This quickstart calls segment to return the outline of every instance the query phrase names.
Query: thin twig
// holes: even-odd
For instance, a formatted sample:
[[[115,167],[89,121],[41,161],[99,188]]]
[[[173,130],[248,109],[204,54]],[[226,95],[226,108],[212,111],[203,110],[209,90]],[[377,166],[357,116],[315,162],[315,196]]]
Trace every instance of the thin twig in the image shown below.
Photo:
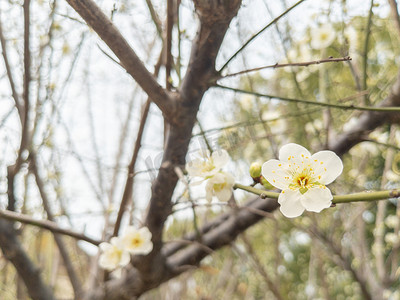
[[[234,58],[246,47],[257,37],[268,28],[275,23],[281,18],[291,11],[293,9],[306,0],[300,0],[277,17],[274,19],[264,27],[255,34],[232,55],[220,69],[217,73],[221,73]]]
[[[82,286],[72,263],[70,256],[67,251],[66,246],[61,236],[57,233],[53,233],[54,239],[64,263],[70,282],[74,291],[75,297],[77,299],[81,299],[83,292]],[[30,158],[30,171],[34,174],[39,192],[42,199],[43,207],[46,212],[47,216],[49,220],[54,222],[55,219],[50,207],[50,202],[47,195],[45,191],[45,185],[39,173],[37,163],[36,154],[31,153]]]
[[[379,112],[400,112],[400,107],[373,107],[365,106],[347,105],[333,104],[329,103],[298,99],[279,96],[264,94],[259,93],[231,87],[225,86],[217,84],[213,87],[225,89],[240,93],[253,95],[259,97],[271,99],[275,99],[288,102],[301,103],[313,105],[318,106],[328,107],[346,110],[374,111]]]
[[[151,17],[156,28],[157,32],[160,38],[161,36],[162,38],[162,24],[158,15],[154,8],[153,4],[152,4],[151,0],[146,0],[146,3],[150,13]]]
[[[0,218],[5,219],[12,221],[15,221],[39,227],[50,231],[54,233],[62,234],[80,240],[87,242],[96,246],[97,246],[103,241],[93,239],[83,234],[67,229],[60,228],[55,222],[47,220],[38,220],[31,217],[27,215],[14,212],[7,210],[0,210]]]
[[[150,97],[144,105],[141,119],[135,144],[130,163],[128,167],[128,172],[125,186],[117,217],[117,219],[114,227],[113,236],[117,236],[121,225],[122,218],[126,209],[127,203],[131,199],[133,187],[134,175],[134,170],[141,145],[142,138],[151,102]]]
[[[0,38],[2,53],[3,58],[6,69],[7,75],[9,81],[13,99],[17,108],[20,118],[21,120],[23,117],[23,108],[21,102],[20,96],[17,92],[15,83],[10,65],[8,57],[8,54],[6,40],[3,33],[3,29],[1,19],[0,20]],[[0,16],[1,18],[1,14],[0,12]]]
[[[330,57],[326,59],[317,60],[305,62],[293,63],[289,63],[279,64],[277,63],[272,65],[268,65],[260,67],[250,69],[241,71],[234,73],[228,74],[222,77],[221,78],[221,79],[235,76],[248,73],[257,71],[270,68],[274,68],[293,67],[305,66],[306,67],[312,65],[326,63],[333,62],[337,62],[350,61],[353,59],[349,56],[345,56],[347,57],[337,58]]]
[[[389,4],[390,4],[392,16],[395,22],[399,35],[400,35],[400,18],[399,13],[397,7],[397,1],[395,0],[388,0]]]
[[[361,85],[362,90],[366,90],[367,88],[367,80],[368,74],[367,76],[368,58],[368,50],[369,42],[371,34],[371,30],[372,20],[373,14],[374,0],[371,0],[370,6],[365,33],[365,38],[363,51],[362,60],[362,87]],[[370,105],[370,102],[368,96],[364,96],[364,105]]]
[[[132,196],[133,185],[134,181],[135,174],[135,167],[141,144],[146,123],[150,108],[151,100],[149,97],[143,107],[141,118],[131,159],[130,163],[128,167],[128,172],[124,190],[118,213],[116,222],[114,226],[113,236],[117,236],[121,225],[122,218],[125,212],[128,202]],[[163,63],[162,55],[163,56],[164,49],[161,49],[158,62],[155,66],[154,72],[154,76],[157,77],[159,73],[161,66]]]

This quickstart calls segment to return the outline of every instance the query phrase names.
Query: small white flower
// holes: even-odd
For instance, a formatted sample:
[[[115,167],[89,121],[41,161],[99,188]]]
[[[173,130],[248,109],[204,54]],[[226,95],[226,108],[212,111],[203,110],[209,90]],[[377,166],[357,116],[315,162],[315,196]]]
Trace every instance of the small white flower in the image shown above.
[[[235,181],[233,176],[227,173],[223,172],[219,172],[209,179],[206,185],[206,198],[209,202],[210,201],[212,200],[212,196],[216,196],[220,201],[227,201],[231,198],[232,192],[232,188],[234,184]]]
[[[189,176],[196,177],[196,176],[205,178],[206,179],[212,176],[217,173],[221,170],[223,166],[227,164],[230,158],[226,150],[220,149],[213,152],[211,156],[209,150],[200,150],[198,153],[198,157],[191,161],[186,164],[186,169],[189,175]]]
[[[385,172],[385,176],[388,181],[397,182],[400,180],[400,176],[396,173],[391,170],[387,170],[389,171]]]
[[[311,46],[313,49],[320,50],[328,47],[331,45],[335,38],[336,34],[333,27],[330,23],[327,23],[322,25],[317,28],[314,28],[311,32]]]
[[[399,235],[394,233],[387,233],[385,236],[385,241],[386,243],[394,245],[398,243],[399,241]]]
[[[390,215],[386,217],[385,222],[386,226],[390,228],[394,228],[398,226],[399,222],[399,217],[396,215]]]
[[[152,251],[153,247],[152,240],[151,242],[152,235],[148,228],[144,227],[137,229],[132,226],[128,226],[126,229],[124,234],[121,238],[121,242],[125,250],[134,255],[146,255]]]
[[[336,154],[331,151],[321,151],[311,155],[309,151],[303,147],[294,143],[290,143],[282,147],[279,152],[279,160],[272,159],[264,163],[262,169],[262,175],[274,186],[282,190],[279,196],[278,201],[281,206],[280,209],[285,216],[290,218],[300,216],[304,210],[319,212],[326,208],[330,207],[333,196],[330,191],[325,185],[331,183],[342,173],[343,167],[342,161]]]
[[[111,271],[120,267],[126,266],[130,261],[130,257],[129,253],[124,250],[121,241],[118,237],[113,237],[110,241],[110,243],[104,242],[99,245],[99,247],[102,252],[99,259],[99,264],[101,268]]]

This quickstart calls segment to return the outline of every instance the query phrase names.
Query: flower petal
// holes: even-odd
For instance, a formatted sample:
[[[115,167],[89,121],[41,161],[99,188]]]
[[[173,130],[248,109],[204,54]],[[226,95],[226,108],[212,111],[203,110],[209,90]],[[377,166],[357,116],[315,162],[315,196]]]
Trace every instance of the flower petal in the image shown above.
[[[190,176],[194,177],[200,175],[201,173],[201,166],[203,165],[203,161],[202,161],[199,159],[195,159],[186,163],[185,169],[186,169],[189,175]]]
[[[131,258],[128,252],[124,251],[123,251],[121,255],[120,261],[119,262],[119,266],[123,267],[129,264]]]
[[[330,207],[332,202],[333,197],[329,189],[324,186],[318,186],[320,187],[315,187],[310,189],[305,193],[301,196],[300,201],[302,205],[306,210],[314,212],[320,212],[324,209]]]
[[[216,169],[220,170],[221,168],[227,164],[230,158],[230,157],[227,151],[223,149],[218,149],[212,153],[212,157],[213,163]]]
[[[343,169],[343,165],[342,161],[334,152],[330,151],[321,151],[312,155],[311,160],[313,163],[315,171],[315,175],[320,183],[326,185],[332,182],[342,173]]]
[[[288,189],[281,192],[278,198],[278,202],[281,206],[280,205],[280,209],[283,215],[289,218],[292,218],[300,216],[304,211],[305,210],[303,206],[300,201],[301,194],[298,190],[294,190]]]
[[[107,251],[113,247],[110,243],[104,242],[102,242],[99,246],[100,250],[104,252]]]
[[[208,180],[205,187],[206,191],[206,199],[209,203],[210,202],[212,201],[213,193],[213,184],[211,180]]]
[[[214,191],[215,195],[219,200],[219,201],[224,202],[229,201],[232,195],[232,190],[230,186],[226,186],[226,187],[218,191]]]
[[[152,233],[150,231],[147,227],[141,227],[138,231],[141,237],[146,241],[150,241],[152,237]]]
[[[310,157],[311,155],[309,151],[305,148],[304,147],[294,143],[290,143],[285,145],[279,150],[279,160],[283,162],[288,162],[288,159],[293,156],[297,156],[297,157],[302,155]]]
[[[277,188],[281,189],[282,190],[286,189],[290,185],[292,178],[288,171],[287,172],[286,163],[273,159],[264,163],[262,167],[262,176],[271,184]]]

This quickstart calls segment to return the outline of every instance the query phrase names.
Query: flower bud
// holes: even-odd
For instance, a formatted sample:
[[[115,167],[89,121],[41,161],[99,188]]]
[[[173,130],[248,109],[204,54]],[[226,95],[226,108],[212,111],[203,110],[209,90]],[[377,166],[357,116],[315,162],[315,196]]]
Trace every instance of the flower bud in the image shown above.
[[[261,173],[261,168],[262,168],[261,164],[257,163],[258,162],[253,162],[250,167],[249,171],[250,175],[252,178],[256,178],[260,177]]]
[[[262,175],[260,178],[260,182],[264,187],[265,188],[268,190],[272,190],[276,188],[268,182]]]

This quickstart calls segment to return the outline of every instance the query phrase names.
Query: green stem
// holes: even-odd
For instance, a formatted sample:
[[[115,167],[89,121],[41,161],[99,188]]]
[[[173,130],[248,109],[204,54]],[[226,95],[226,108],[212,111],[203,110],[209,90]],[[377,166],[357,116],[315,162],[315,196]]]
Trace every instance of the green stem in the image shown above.
[[[390,198],[400,198],[400,189],[393,189],[395,190],[373,191],[368,191],[357,193],[345,195],[334,195],[333,198],[332,203],[336,204],[340,203],[363,202],[382,200]],[[233,189],[239,189],[247,191],[254,194],[260,195],[261,197],[265,197],[277,199],[281,193],[268,191],[240,184],[235,184]]]
[[[220,69],[218,72],[220,74],[235,57],[249,44],[258,36],[268,28],[272,25],[276,23],[277,21],[288,13],[293,9],[306,0],[300,0],[277,17],[260,30],[255,34],[243,45],[232,55]]]
[[[328,107],[346,110],[374,111],[379,112],[400,112],[400,107],[368,107],[364,106],[346,105],[334,104],[323,102],[318,102],[314,101],[297,99],[291,98],[272,95],[259,93],[235,88],[222,85],[216,84],[212,87],[219,88],[229,90],[240,93],[253,95],[259,97],[270,99],[275,99],[288,102],[302,103],[307,104],[318,106]]]

